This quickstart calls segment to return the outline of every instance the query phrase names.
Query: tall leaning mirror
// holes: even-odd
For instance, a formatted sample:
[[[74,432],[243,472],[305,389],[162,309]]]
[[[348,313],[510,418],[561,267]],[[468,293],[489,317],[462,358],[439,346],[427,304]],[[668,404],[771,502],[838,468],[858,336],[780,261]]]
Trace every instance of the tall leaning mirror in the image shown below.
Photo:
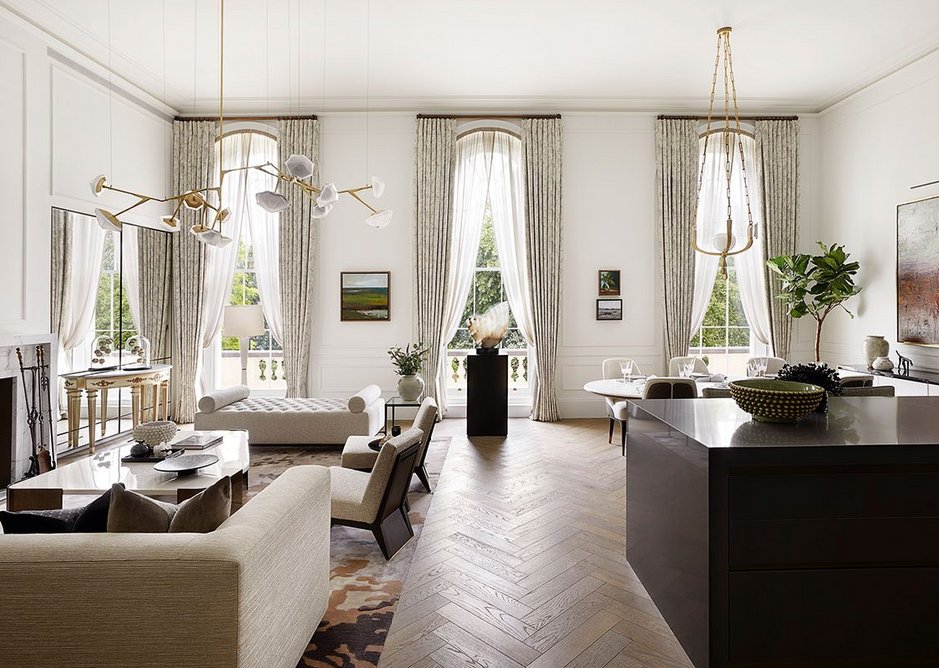
[[[169,418],[169,381],[172,362],[170,344],[170,235],[165,231],[125,224],[119,232],[101,229],[95,216],[53,207],[52,222],[51,330],[58,335],[58,391],[59,419],[57,425],[56,452],[60,454],[80,448],[96,449],[143,421]]]

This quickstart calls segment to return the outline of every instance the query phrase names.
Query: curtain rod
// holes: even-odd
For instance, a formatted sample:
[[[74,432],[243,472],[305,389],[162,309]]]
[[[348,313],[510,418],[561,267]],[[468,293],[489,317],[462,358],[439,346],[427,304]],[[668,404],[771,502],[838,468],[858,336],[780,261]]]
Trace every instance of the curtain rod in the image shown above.
[[[225,121],[239,122],[254,121],[296,120],[305,119],[317,119],[317,115],[281,115],[279,116],[225,116]],[[218,116],[176,116],[173,120],[182,121],[218,121]]]
[[[786,116],[762,116],[752,115],[746,116],[740,115],[739,120],[755,121],[758,120],[773,120],[778,121],[797,120],[800,118],[796,115]],[[663,114],[656,117],[660,120],[706,120],[709,118],[705,115],[667,115]],[[712,116],[712,120],[723,120],[723,116]]]
[[[561,119],[561,114],[549,114],[545,115],[533,114],[497,114],[493,115],[483,114],[417,114],[417,119],[432,119],[436,118],[447,119],[474,119],[497,120],[543,119]]]

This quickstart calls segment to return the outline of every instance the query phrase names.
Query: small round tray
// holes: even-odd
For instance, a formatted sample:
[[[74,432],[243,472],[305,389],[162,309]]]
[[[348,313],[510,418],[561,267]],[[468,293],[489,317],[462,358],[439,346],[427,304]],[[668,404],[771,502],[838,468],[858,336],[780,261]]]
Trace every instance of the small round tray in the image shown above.
[[[194,474],[197,470],[216,463],[219,461],[218,456],[210,454],[195,454],[193,455],[181,455],[169,458],[155,464],[154,469],[158,471],[170,473],[175,473],[180,476]]]

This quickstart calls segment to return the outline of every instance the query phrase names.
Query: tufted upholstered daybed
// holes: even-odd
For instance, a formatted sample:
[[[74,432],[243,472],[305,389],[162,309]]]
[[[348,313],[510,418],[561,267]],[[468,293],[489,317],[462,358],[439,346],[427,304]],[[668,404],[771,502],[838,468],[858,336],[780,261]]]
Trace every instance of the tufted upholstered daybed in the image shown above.
[[[370,385],[347,399],[251,397],[247,386],[237,386],[206,395],[199,400],[199,411],[195,417],[195,430],[219,430],[242,429],[249,431],[249,440],[252,445],[261,444],[344,444],[350,435],[374,436],[384,425],[384,403],[379,386]]]

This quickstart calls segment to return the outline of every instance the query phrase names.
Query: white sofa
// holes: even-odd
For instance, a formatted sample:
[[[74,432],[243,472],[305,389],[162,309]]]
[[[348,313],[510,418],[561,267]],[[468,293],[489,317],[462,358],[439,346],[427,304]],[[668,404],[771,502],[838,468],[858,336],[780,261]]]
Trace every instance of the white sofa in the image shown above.
[[[316,445],[344,444],[350,435],[372,436],[382,428],[384,421],[384,402],[378,385],[369,385],[348,399],[251,397],[247,386],[237,386],[206,395],[199,400],[199,411],[195,417],[195,430],[219,430],[242,429],[249,431],[249,442],[253,445],[305,444]]]
[[[127,533],[0,535],[0,665],[94,667],[120,666],[229,667],[296,667],[327,607],[329,594],[330,474],[323,466],[300,466],[289,469],[210,534],[139,534]]]

